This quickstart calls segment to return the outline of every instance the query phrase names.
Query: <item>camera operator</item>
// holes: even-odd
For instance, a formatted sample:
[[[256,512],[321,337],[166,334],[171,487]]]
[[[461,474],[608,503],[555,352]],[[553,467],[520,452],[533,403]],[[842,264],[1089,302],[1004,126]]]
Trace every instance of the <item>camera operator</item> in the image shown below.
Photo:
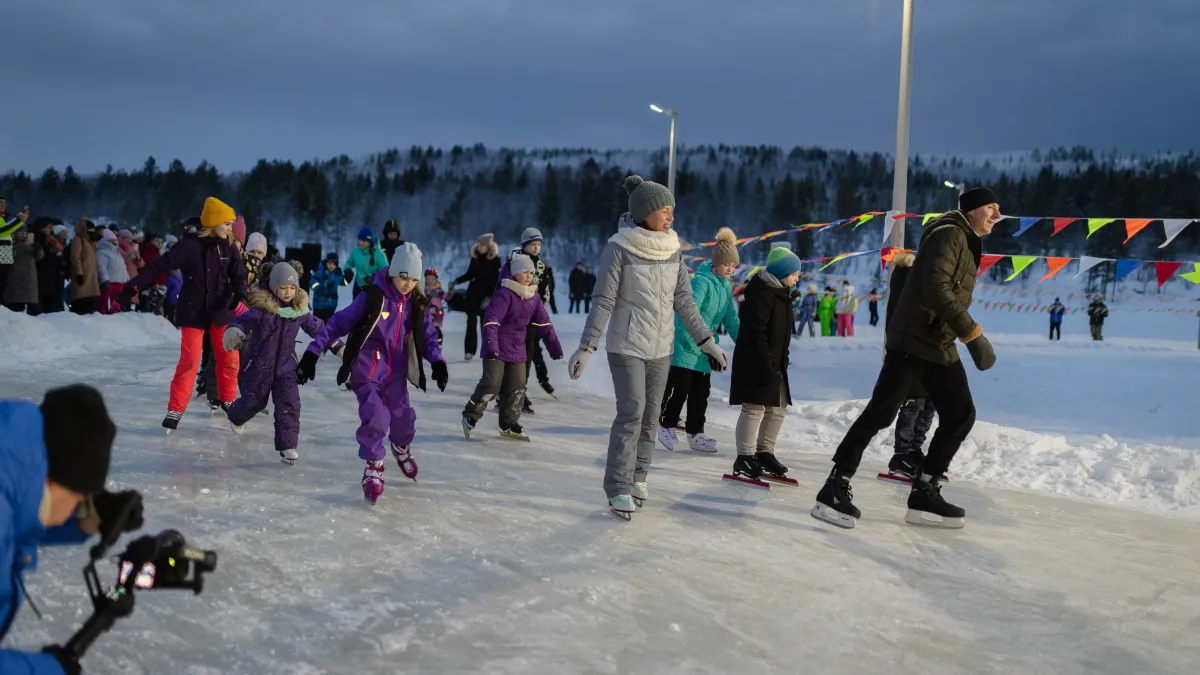
[[[23,400],[0,400],[0,641],[5,637],[17,613],[22,595],[27,596],[21,573],[36,568],[38,545],[83,544],[94,534],[107,532],[104,521],[115,522],[126,507],[136,501],[135,514],[126,520],[125,532],[141,528],[140,497],[134,492],[109,493],[104,489],[116,430],[98,390],[85,385],[74,385],[47,392],[41,406]],[[60,647],[51,645],[39,653],[0,649],[0,674],[80,674],[80,665]]]

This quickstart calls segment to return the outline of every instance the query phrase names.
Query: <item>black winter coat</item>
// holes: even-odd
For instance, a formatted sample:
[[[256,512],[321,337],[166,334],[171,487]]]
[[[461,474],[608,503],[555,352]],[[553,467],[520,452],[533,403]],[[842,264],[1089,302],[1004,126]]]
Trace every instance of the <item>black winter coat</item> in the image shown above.
[[[49,237],[40,231],[35,233],[35,244],[44,250],[44,257],[37,262],[37,272],[39,296],[44,297],[57,294],[61,296],[69,270],[65,247],[56,245],[47,245]]]
[[[477,310],[483,306],[483,302],[491,297],[499,285],[500,271],[502,264],[499,254],[498,246],[493,241],[486,254],[480,255],[477,248],[472,246],[469,266],[467,272],[451,282],[455,286],[466,281],[470,282],[466,292],[467,310]]]
[[[569,292],[571,298],[581,298],[588,293],[587,275],[583,270],[575,268],[569,273],[568,282]]]
[[[887,313],[885,317],[885,331],[896,312],[904,285],[912,268],[913,260],[913,255],[909,253],[900,253],[895,257],[889,283],[889,295],[887,303]],[[924,399],[929,396],[918,378],[911,386],[907,398],[912,399]]]
[[[789,362],[788,355],[793,327],[789,289],[785,287],[772,287],[760,275],[756,275],[746,286],[739,312],[740,327],[733,356],[729,405],[755,404],[776,407],[781,405],[781,397],[789,406],[791,402],[787,370]]]

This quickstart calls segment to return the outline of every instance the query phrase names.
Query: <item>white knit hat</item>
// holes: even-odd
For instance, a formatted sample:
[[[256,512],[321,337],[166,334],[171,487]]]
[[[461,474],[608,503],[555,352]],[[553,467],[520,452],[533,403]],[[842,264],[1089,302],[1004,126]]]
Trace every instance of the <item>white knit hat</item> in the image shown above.
[[[416,244],[409,242],[397,248],[394,252],[388,270],[389,277],[404,277],[417,280],[419,289],[424,293],[424,276],[422,262],[422,253]]]
[[[265,255],[268,251],[267,240],[265,236],[257,231],[249,235],[246,244],[246,251],[257,251],[262,253]]]
[[[523,272],[536,273],[536,267],[531,258],[527,255],[518,253],[512,256],[509,262],[509,273],[514,277],[518,274]]]

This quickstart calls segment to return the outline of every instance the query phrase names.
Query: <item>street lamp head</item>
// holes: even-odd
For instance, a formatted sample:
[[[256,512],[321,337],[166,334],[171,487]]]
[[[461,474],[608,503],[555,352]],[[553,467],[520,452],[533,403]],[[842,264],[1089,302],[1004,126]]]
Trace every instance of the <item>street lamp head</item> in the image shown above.
[[[663,113],[664,111],[663,109],[658,106],[654,104],[652,104],[649,106],[651,110],[657,113]]]
[[[954,188],[956,188],[956,184],[953,182],[949,180],[945,180],[944,183],[945,187],[953,189]]]

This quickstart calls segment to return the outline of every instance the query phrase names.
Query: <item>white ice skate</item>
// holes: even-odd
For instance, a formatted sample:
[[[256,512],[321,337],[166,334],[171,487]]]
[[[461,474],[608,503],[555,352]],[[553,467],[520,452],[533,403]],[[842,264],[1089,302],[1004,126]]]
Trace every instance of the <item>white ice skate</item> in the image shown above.
[[[634,482],[631,491],[631,497],[634,503],[637,508],[642,508],[645,502],[648,498],[648,487],[646,482]]]
[[[660,426],[658,430],[658,441],[668,450],[674,451],[678,443],[678,437],[675,429],[668,428]]]
[[[701,433],[697,434],[688,434],[688,442],[690,450],[708,453],[714,453],[718,452],[716,440]]]
[[[626,521],[631,520],[631,515],[636,509],[633,498],[629,495],[617,495],[609,499],[610,511],[618,517]]]
[[[237,425],[230,421],[229,420],[229,425],[232,432],[236,435],[240,436],[244,434],[244,425]]]
[[[289,465],[294,465],[298,458],[298,453],[296,449],[287,449],[283,450],[279,450],[282,462]]]

